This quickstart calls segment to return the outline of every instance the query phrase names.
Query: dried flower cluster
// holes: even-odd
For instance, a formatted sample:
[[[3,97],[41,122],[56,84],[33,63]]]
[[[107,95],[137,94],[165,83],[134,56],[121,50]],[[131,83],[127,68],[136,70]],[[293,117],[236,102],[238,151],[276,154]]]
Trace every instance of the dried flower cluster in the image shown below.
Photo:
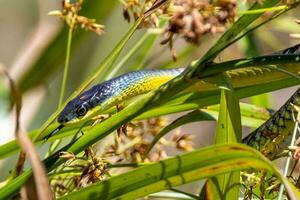
[[[178,131],[171,135],[169,141],[163,138],[156,144],[151,152],[147,154],[151,143],[161,130],[166,126],[167,122],[164,118],[155,118],[153,119],[138,121],[129,124],[120,128],[115,136],[114,142],[106,147],[103,153],[97,155],[90,148],[86,149],[83,155],[78,156],[68,152],[61,152],[60,158],[67,160],[57,171],[53,172],[53,175],[50,174],[50,180],[52,189],[56,194],[56,196],[62,196],[77,188],[84,187],[89,184],[104,180],[110,176],[109,173],[110,171],[109,166],[116,164],[140,163],[158,161],[167,157],[167,153],[164,147],[172,147],[182,151],[189,151],[193,149],[192,138],[190,135],[184,134]]]
[[[127,0],[125,4],[123,6],[123,17],[129,22],[131,21],[131,17],[133,17],[135,21],[139,16],[140,16],[142,11],[142,7],[141,3],[137,0]]]
[[[100,24],[97,24],[95,19],[90,19],[84,16],[80,16],[79,14],[79,10],[80,12],[83,1],[84,0],[78,0],[74,1],[68,0],[63,0],[62,10],[57,10],[49,12],[49,15],[58,16],[64,20],[69,26],[73,31],[77,26],[79,26],[89,30],[99,35],[103,33],[104,26]]]
[[[146,1],[142,3],[138,0],[126,0],[123,6],[123,13],[124,19],[130,22],[132,17],[135,21],[136,20],[144,13],[150,9],[155,7],[157,5],[155,4],[162,5],[157,8],[158,9],[154,9],[155,11],[150,13],[149,16],[144,19],[141,25],[141,27],[145,27],[146,28],[154,26],[154,27],[158,27],[159,23],[158,16],[165,13],[167,6],[163,4],[164,0],[146,0]]]
[[[172,41],[174,35],[176,34],[185,38],[187,42],[199,43],[201,36],[208,33],[215,34],[224,31],[227,23],[233,21],[236,15],[236,0],[217,0],[213,1],[205,0],[173,0],[168,4],[163,6],[158,9],[154,13],[150,15],[150,19],[147,20],[153,24],[157,25],[158,21],[158,16],[164,14],[169,16],[169,24],[166,30],[167,39],[166,39],[161,43],[167,43]],[[141,15],[143,5],[140,1],[136,0],[127,0],[124,9],[124,16],[126,20],[130,21],[130,16],[129,11],[131,12],[135,19]],[[157,0],[148,0],[145,7],[148,8],[157,2]]]
[[[83,156],[75,156],[74,154],[67,152],[62,152],[60,156],[68,161],[61,167],[61,169],[56,171],[52,177],[50,173],[50,181],[52,189],[55,193],[57,197],[62,196],[72,191],[77,188],[84,187],[89,184],[104,180],[108,175],[109,177],[107,165],[108,163],[104,160],[98,157],[97,158],[91,148],[87,148],[85,151]]]
[[[128,125],[125,133],[123,129],[123,134],[121,134],[115,139],[115,143],[108,148],[105,153],[107,158],[111,162],[115,163],[120,162],[149,162],[156,161],[167,158],[167,152],[165,151],[165,147],[168,146],[177,148],[178,150],[187,151],[192,150],[192,146],[191,137],[186,134],[181,134],[180,132],[176,132],[172,135],[170,141],[163,138],[158,142],[150,153],[148,152],[150,145],[153,140],[166,124],[166,121],[162,118],[155,118],[155,119],[139,121]]]
[[[183,151],[189,151],[193,150],[193,142],[192,144],[193,135],[186,134],[182,134],[178,131],[176,132],[172,135],[171,140],[172,141],[173,141],[175,145],[176,143],[176,148]]]
[[[158,17],[163,14],[169,18],[168,25],[165,29],[164,34],[164,38],[161,44],[167,44],[169,45],[173,55],[173,59],[176,60],[176,53],[173,44],[174,37],[178,35],[183,38],[188,42],[197,44],[200,43],[202,36],[209,34],[216,34],[225,31],[227,23],[234,21],[236,14],[236,0],[216,0],[212,1],[208,0],[172,0],[167,3],[165,3],[154,11],[156,12],[151,13],[149,17],[145,19],[142,25],[144,28],[153,25],[158,28]],[[147,0],[142,3],[138,0],[126,0],[124,7],[124,18],[130,22],[130,12],[136,20],[143,12],[143,6],[145,2],[145,10],[155,6],[159,2],[163,2],[158,0]]]
[[[169,42],[171,44],[174,35],[176,34],[184,38],[187,42],[199,43],[201,36],[209,33],[214,34],[219,33],[225,31],[226,23],[234,20],[236,13],[236,4],[235,0],[222,0],[214,1],[214,3],[208,3],[211,1],[199,0],[175,0],[170,8],[171,12],[170,16],[169,25],[167,29],[167,39],[162,42],[165,43]]]
[[[260,197],[260,199],[273,199],[277,198],[280,185],[280,181],[277,178],[277,177],[271,174],[267,173],[263,171],[250,172],[246,172],[242,171],[241,174],[241,182],[244,187],[240,190],[244,195],[244,199],[255,199],[256,197]],[[270,198],[266,198],[267,195]]]
[[[121,134],[115,138],[115,143],[108,147],[105,155],[109,156],[112,162],[139,162],[143,161],[146,152],[154,136],[158,134],[162,127],[166,126],[166,121],[161,118],[156,118],[156,119],[140,121],[133,123],[128,124],[125,130],[123,129]],[[167,157],[166,153],[158,144],[156,151],[151,153],[149,161],[152,161],[162,159]]]

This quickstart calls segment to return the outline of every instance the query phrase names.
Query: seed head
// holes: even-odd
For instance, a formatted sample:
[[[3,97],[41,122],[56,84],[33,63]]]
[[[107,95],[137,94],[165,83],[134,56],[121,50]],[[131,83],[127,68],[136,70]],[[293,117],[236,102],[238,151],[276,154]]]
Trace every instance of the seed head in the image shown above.
[[[90,19],[84,16],[80,16],[79,13],[82,7],[83,0],[72,0],[74,1],[68,0],[63,0],[62,3],[62,10],[55,10],[48,13],[48,15],[55,16],[57,16],[64,20],[69,26],[72,30],[79,26],[79,27],[84,28],[93,32],[94,32],[99,35],[103,33],[104,26],[100,24],[97,24],[95,19]]]

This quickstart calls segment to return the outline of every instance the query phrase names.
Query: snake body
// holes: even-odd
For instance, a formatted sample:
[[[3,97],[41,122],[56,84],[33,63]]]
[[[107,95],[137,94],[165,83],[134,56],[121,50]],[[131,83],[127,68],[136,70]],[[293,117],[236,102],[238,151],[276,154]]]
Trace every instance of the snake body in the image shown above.
[[[157,88],[168,81],[172,79],[184,71],[184,68],[180,68],[176,69],[153,69],[130,72],[94,86],[70,101],[59,115],[58,122],[63,125],[86,117],[91,110],[98,106],[104,109],[110,107],[130,98],[150,91]],[[278,153],[279,147],[284,145],[284,143],[291,134],[294,122],[293,117],[295,113],[291,104],[298,106],[300,106],[300,89],[298,89],[292,97],[268,120],[245,138],[244,138],[242,142],[261,151],[265,155],[272,159],[274,155]],[[273,54],[273,55],[300,54],[300,44],[294,46]],[[234,76],[234,71],[229,73],[230,76]],[[233,77],[232,80],[236,80]]]
[[[295,119],[297,115],[296,111],[292,105],[300,107],[300,88],[298,88],[296,92],[287,100],[285,104],[281,106],[279,110],[272,115],[269,119],[254,131],[242,140],[244,141],[242,142],[258,150],[268,158],[272,159],[287,146],[289,146],[285,142],[291,141],[288,138],[292,136],[292,133],[295,122]]]
[[[297,115],[296,110],[292,107],[295,106],[300,107],[300,88],[298,88],[296,92],[281,106],[279,110],[272,115],[268,120],[255,130],[243,139],[243,143],[254,148],[259,151],[263,154],[270,159],[274,159],[276,155],[285,149],[289,145],[285,143],[291,140],[289,139],[292,135],[293,128],[295,123],[295,119]],[[297,45],[275,53],[273,55],[298,54],[300,53],[300,44]]]
[[[89,111],[98,106],[104,109],[130,98],[141,94],[146,93],[160,86],[173,78],[181,73],[185,68],[178,68],[176,69],[154,69],[135,71],[127,73],[102,83],[94,86],[88,90],[84,92],[69,102],[63,110],[58,117],[58,122],[62,124],[69,123],[78,119],[86,116]]]

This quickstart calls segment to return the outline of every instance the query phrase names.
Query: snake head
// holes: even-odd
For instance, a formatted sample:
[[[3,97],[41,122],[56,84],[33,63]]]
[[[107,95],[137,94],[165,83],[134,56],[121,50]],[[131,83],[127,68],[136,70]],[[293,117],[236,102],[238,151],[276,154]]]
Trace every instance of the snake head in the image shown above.
[[[57,120],[60,124],[64,124],[74,122],[88,114],[86,113],[95,106],[92,104],[93,100],[97,93],[97,86],[96,88],[95,86],[81,94],[73,99],[69,102],[68,103],[59,115]]]
[[[110,96],[109,88],[107,88],[106,84],[101,84],[93,87],[76,97],[68,103],[59,115],[57,121],[61,124],[65,124],[69,123],[76,122],[84,117],[89,115],[87,113],[95,107],[97,106],[101,106],[101,104],[106,98]]]
[[[90,108],[90,106],[87,100],[83,99],[80,99],[80,97],[78,97],[70,101],[59,115],[57,121],[62,124],[66,124],[67,123],[76,120],[74,119],[78,119],[86,115],[86,114]]]

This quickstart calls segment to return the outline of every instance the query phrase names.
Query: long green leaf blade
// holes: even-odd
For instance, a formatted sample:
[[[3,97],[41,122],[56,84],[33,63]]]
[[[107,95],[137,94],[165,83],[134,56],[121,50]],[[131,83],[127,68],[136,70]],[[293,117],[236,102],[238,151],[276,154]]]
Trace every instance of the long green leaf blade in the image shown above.
[[[217,131],[215,141],[216,144],[228,144],[240,142],[242,136],[241,119],[239,103],[239,99],[235,95],[233,91],[222,89],[221,92],[220,108],[218,120]],[[238,199],[239,193],[239,188],[240,172],[230,172],[232,173],[222,175],[208,179],[205,189],[207,195],[213,195],[212,199]]]
[[[217,175],[240,170],[252,168],[267,170],[274,173],[278,178],[284,182],[285,186],[290,189],[290,195],[295,199],[300,198],[299,193],[291,188],[290,184],[270,162],[256,151],[243,145],[237,144],[232,145],[219,145],[202,149],[150,164],[120,175],[118,175],[100,183],[94,184],[78,191],[73,192],[59,199],[134,199],[145,196],[152,193],[168,189],[172,187]]]

